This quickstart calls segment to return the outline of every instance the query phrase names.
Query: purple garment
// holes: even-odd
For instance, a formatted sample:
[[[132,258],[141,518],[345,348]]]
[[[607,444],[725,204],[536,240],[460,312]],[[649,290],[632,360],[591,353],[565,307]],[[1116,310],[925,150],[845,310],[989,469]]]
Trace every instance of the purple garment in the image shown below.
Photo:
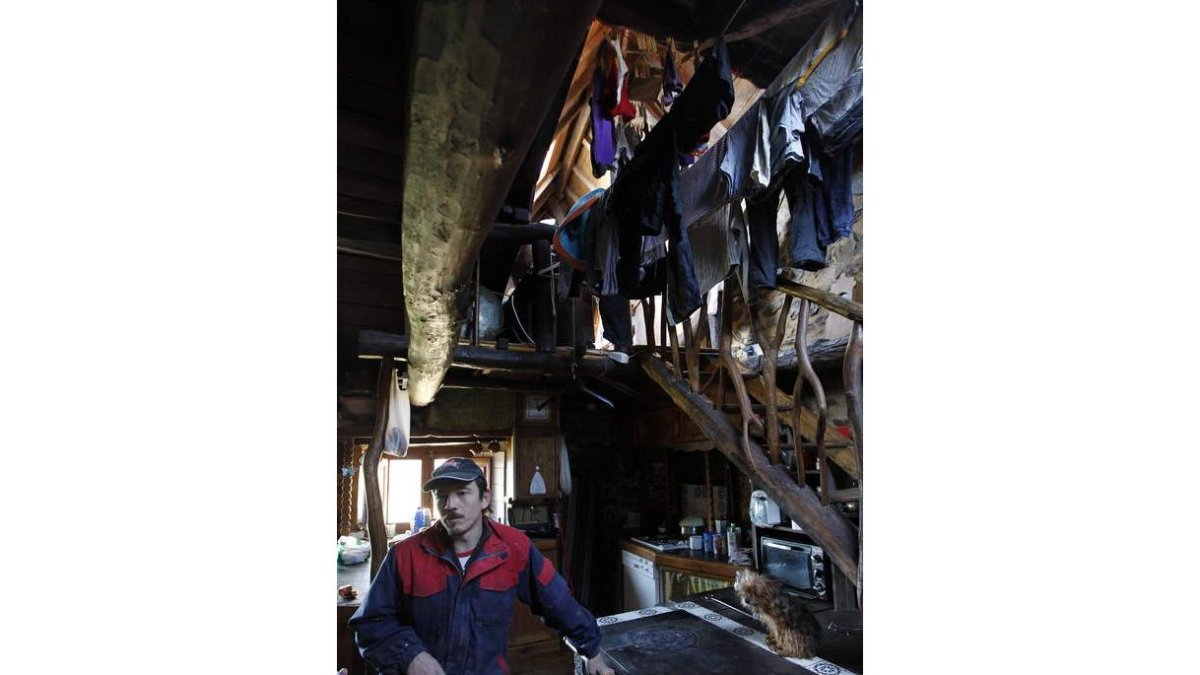
[[[591,117],[593,137],[592,148],[592,161],[593,177],[600,178],[614,165],[616,152],[613,120],[607,116],[605,108],[601,102],[604,83],[604,77],[600,70],[596,69],[593,73],[593,90],[591,100]]]
[[[677,95],[683,91],[683,84],[677,70],[673,54],[673,48],[669,47],[664,65],[662,102],[664,106],[670,106]]]

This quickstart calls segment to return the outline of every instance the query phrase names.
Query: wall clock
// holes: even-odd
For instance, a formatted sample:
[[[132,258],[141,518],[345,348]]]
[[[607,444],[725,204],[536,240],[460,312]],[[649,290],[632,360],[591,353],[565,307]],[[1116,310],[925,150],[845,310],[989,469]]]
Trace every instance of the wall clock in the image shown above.
[[[529,421],[548,421],[551,417],[551,400],[549,396],[541,395],[527,395],[524,397],[523,418]]]

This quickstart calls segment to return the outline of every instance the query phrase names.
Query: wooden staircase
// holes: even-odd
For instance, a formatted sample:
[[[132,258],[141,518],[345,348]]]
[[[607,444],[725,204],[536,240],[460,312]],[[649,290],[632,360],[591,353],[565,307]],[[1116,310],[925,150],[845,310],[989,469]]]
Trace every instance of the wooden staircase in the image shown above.
[[[701,358],[689,319],[683,322],[685,358],[681,359],[675,331],[664,329],[672,349],[652,349],[638,357],[638,364],[652,378],[738,469],[773,499],[819,543],[839,570],[856,586],[861,607],[862,438],[861,411],[862,306],[829,293],[780,279],[776,288],[787,296],[773,326],[767,326],[750,310],[752,337],[763,348],[761,373],[745,375],[732,356],[731,285],[737,283],[735,275],[727,279],[721,311],[720,347],[718,354]],[[806,342],[810,301],[854,321],[843,361],[844,395],[851,433],[846,435],[829,424],[826,393],[810,361]],[[799,373],[790,393],[777,386],[777,363],[791,305],[796,298],[801,303],[795,341]],[[858,525],[846,517],[836,504],[856,501],[859,515]],[[704,394],[713,375],[717,376],[716,403]],[[814,409],[799,404],[806,386],[810,389]],[[726,382],[734,389],[736,403],[726,403]]]

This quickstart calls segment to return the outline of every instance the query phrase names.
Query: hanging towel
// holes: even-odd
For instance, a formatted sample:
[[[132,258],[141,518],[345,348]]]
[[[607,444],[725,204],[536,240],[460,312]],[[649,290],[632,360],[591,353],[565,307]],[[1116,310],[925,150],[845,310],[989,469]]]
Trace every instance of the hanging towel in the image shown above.
[[[565,437],[560,437],[559,452],[559,462],[560,472],[559,483],[561,491],[566,495],[571,494],[572,488],[569,461]]]
[[[384,439],[384,453],[401,457],[406,456],[409,443],[410,429],[410,402],[408,392],[400,388],[397,372],[393,368],[391,377],[385,434]]]

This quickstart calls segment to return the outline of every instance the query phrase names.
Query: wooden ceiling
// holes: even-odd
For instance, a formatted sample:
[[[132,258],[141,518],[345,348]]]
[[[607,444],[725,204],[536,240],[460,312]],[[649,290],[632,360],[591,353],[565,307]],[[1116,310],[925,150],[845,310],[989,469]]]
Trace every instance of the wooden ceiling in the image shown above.
[[[410,334],[417,349],[430,348],[429,338],[413,335],[414,301],[432,303],[420,325],[439,324],[436,352],[453,346],[474,259],[496,222],[524,223],[561,213],[597,181],[588,165],[587,99],[599,41],[616,29],[626,42],[630,56],[651,79],[670,37],[679,49],[681,73],[688,78],[696,55],[725,27],[734,69],[739,73],[737,109],[714,134],[722,134],[813,32],[833,0],[798,2],[723,0],[675,0],[652,3],[641,0],[593,0],[583,3],[522,2],[518,0],[454,0],[442,3],[342,0],[338,4],[338,297],[340,334],[369,329]],[[504,278],[512,267],[515,246],[487,255],[488,278]],[[424,78],[426,88],[444,88],[447,96],[428,98],[425,109],[413,89]],[[663,113],[659,103],[647,101],[650,122]],[[462,153],[459,163],[446,164],[452,144]],[[446,355],[431,360],[431,371],[443,371]],[[413,202],[413,186],[433,201]],[[478,101],[462,92],[481,91]],[[403,250],[420,241],[421,251]]]

